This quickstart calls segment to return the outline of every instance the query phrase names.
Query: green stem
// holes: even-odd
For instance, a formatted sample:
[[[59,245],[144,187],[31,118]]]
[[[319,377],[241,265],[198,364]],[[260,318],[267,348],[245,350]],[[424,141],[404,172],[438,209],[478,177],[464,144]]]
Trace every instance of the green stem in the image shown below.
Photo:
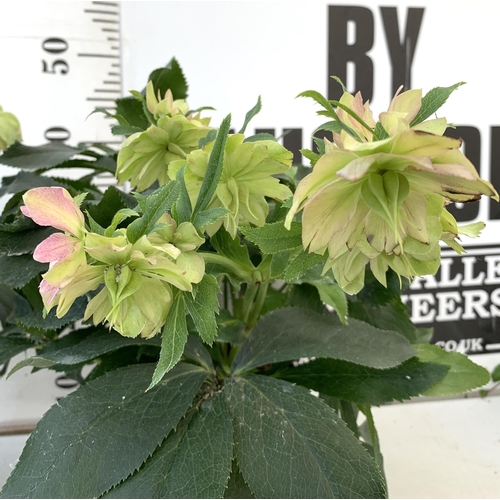
[[[253,281],[253,277],[251,273],[243,270],[238,266],[230,259],[224,256],[211,252],[199,252],[207,263],[217,264],[222,266],[234,273],[237,277],[248,283]]]
[[[248,321],[253,304],[255,298],[259,287],[260,286],[254,283],[251,283],[247,285],[242,305],[243,321],[248,324]]]
[[[386,481],[383,463],[383,457],[381,452],[379,439],[370,406],[366,405],[359,405],[360,409],[366,417],[369,431],[372,443],[374,454],[374,458],[375,462],[379,468],[384,478],[384,481]]]
[[[269,285],[268,281],[258,285],[258,290],[254,304],[249,316],[247,324],[252,327],[258,320],[263,307]]]

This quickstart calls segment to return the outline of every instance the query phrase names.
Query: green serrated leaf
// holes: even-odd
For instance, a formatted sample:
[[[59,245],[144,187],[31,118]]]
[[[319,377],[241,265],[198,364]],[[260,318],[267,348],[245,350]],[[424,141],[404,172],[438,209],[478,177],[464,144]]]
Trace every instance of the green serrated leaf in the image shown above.
[[[228,232],[221,228],[216,234],[211,237],[210,242],[220,255],[227,257],[233,261],[242,269],[248,272],[254,272],[254,266],[250,260],[247,247],[241,244],[238,236],[234,239],[232,239]]]
[[[445,376],[450,368],[434,363],[424,363],[415,358],[411,358],[397,367],[380,370],[366,367],[344,361],[331,359],[320,359],[274,374],[277,377],[333,397],[363,405],[378,406],[396,400],[401,401],[421,394]]]
[[[175,291],[171,308],[168,315],[167,320],[162,332],[162,337],[160,357],[155,369],[151,382],[148,388],[149,391],[160,382],[166,373],[170,371],[178,362],[184,352],[184,348],[188,338],[188,333],[186,319],[186,306],[183,292]]]
[[[259,133],[246,137],[243,142],[255,142],[265,140],[277,141],[276,137],[268,133]]]
[[[410,125],[412,127],[424,121],[436,112],[446,101],[453,91],[465,83],[466,82],[459,82],[449,87],[437,87],[430,90],[422,99],[421,108],[413,120]]]
[[[73,156],[81,152],[83,150],[70,147],[60,142],[55,141],[41,146],[27,146],[18,142],[15,143],[2,153],[2,164],[23,169],[30,170],[49,169],[69,159]]]
[[[201,212],[197,214],[196,218],[193,220],[193,224],[198,231],[202,231],[205,227],[215,222],[226,215],[231,212],[227,209],[222,207],[215,207]]]
[[[325,357],[352,362],[361,365],[379,369],[394,367],[407,359],[416,355],[415,350],[401,335],[390,331],[379,330],[365,323],[350,318],[348,325],[341,325],[338,320],[330,315],[323,315],[310,310],[296,307],[290,307],[274,311],[261,318],[250,334],[235,358],[232,369],[236,375],[265,364],[296,359],[303,357]]]
[[[274,278],[281,277],[288,265],[290,252],[287,250],[275,253],[272,256],[270,267],[271,277]]]
[[[16,322],[18,326],[30,329],[34,328],[40,330],[58,330],[71,323],[83,319],[84,314],[87,303],[87,299],[83,297],[78,297],[67,313],[61,318],[57,318],[55,309],[52,309],[44,319],[42,311],[39,310],[33,311],[29,314],[18,318]]]
[[[215,192],[222,173],[224,156],[224,150],[230,127],[231,119],[230,113],[222,122],[220,127],[213,147],[211,151],[204,177],[196,203],[192,215],[193,219],[202,211],[206,209],[210,203]]]
[[[175,211],[177,219],[177,223],[180,224],[180,223],[190,221],[192,214],[192,207],[189,195],[186,186],[184,176],[185,169],[185,165],[177,172],[176,179],[180,187],[180,193],[177,199],[175,206]]]
[[[413,346],[416,349],[418,358],[420,361],[440,364],[450,368],[447,374],[438,382],[422,393],[428,396],[441,396],[456,395],[487,384],[490,380],[490,374],[486,369],[474,363],[465,355],[455,352],[447,352],[438,346],[426,344],[418,344]]]
[[[150,125],[150,124],[144,113],[142,103],[133,97],[124,97],[116,100],[116,109],[117,115],[121,115],[126,120],[127,124],[142,131],[146,130]]]
[[[324,130],[334,132],[336,133],[340,133],[344,128],[341,122],[333,120],[334,121],[329,121],[324,123],[315,129],[313,133],[314,135],[317,131]]]
[[[246,128],[253,117],[254,117],[260,112],[262,107],[261,98],[259,95],[258,98],[257,102],[246,114],[244,122],[242,126],[242,127],[238,133],[240,134],[244,134],[246,129]]]
[[[15,323],[16,319],[21,316],[27,315],[31,310],[30,304],[27,299],[7,286],[0,284],[0,321],[2,324],[5,331],[6,324],[11,324]]]
[[[159,90],[159,94],[163,97],[169,88],[172,92],[174,99],[186,99],[188,94],[188,83],[176,58],[172,58],[164,68],[159,68],[153,71],[149,76],[148,80],[152,81],[155,92],[155,95]]]
[[[13,256],[0,255],[0,283],[7,285],[12,288],[17,289],[21,288],[24,286],[40,273],[46,272],[48,269],[48,264],[34,261],[32,256],[28,254],[25,255]]]
[[[170,435],[141,469],[109,493],[103,498],[221,498],[229,478],[232,458],[232,426],[222,395],[217,395],[201,404],[199,410],[190,415],[181,422],[175,432]]]
[[[211,345],[217,335],[217,330],[216,315],[219,311],[219,305],[218,296],[220,293],[220,288],[216,278],[212,275],[206,273],[200,283],[193,285],[193,294],[185,293],[185,298],[187,309],[195,324],[198,333],[203,341]]]
[[[233,462],[231,473],[223,498],[228,499],[254,499],[256,498],[246,483],[240,470],[236,459],[234,459]]]
[[[320,296],[321,300],[326,304],[330,306],[337,312],[340,319],[342,323],[347,324],[347,314],[348,310],[346,294],[340,287],[338,284],[315,284]]]
[[[28,253],[33,253],[36,246],[55,232],[55,229],[50,227],[44,227],[42,228],[36,228],[26,231],[22,231],[14,233],[0,231],[0,253],[10,256],[21,255]]]
[[[142,236],[148,234],[154,229],[159,218],[168,211],[177,200],[179,196],[181,187],[177,181],[170,181],[145,198],[145,205],[143,209],[143,216],[131,223],[127,228],[127,237],[130,242],[134,243]]]
[[[289,282],[293,282],[299,280],[307,271],[323,261],[324,261],[324,257],[320,255],[313,253],[309,253],[302,251],[290,262],[285,272],[284,277],[285,281]]]
[[[314,166],[319,159],[322,156],[310,150],[306,149],[302,149],[301,148],[300,153],[311,162],[311,166]]]
[[[258,246],[264,254],[272,254],[288,250],[294,249],[302,245],[302,224],[299,222],[292,222],[290,230],[285,229],[284,220],[265,225],[261,227],[243,227],[239,228],[245,237],[247,239]]]
[[[22,171],[14,176],[4,177],[2,180],[2,186],[0,189],[0,195],[21,193],[30,189],[38,187],[55,186],[63,186],[63,184],[50,177],[42,176],[30,172]]]
[[[229,379],[224,389],[225,398],[233,421],[237,459],[244,479],[257,498],[386,498],[386,492],[383,477],[372,459],[333,409],[304,389],[283,381],[257,375],[251,375],[247,377]]]
[[[96,204],[89,204],[88,208],[88,212],[95,221],[104,228],[108,227],[112,222],[115,215],[118,211],[126,208],[131,209],[135,207],[137,203],[134,197],[126,193],[114,186],[110,186],[105,191],[100,201]]]
[[[151,364],[140,364],[113,371],[87,383],[55,405],[45,414],[29,438],[17,464],[0,493],[1,498],[97,498],[131,474],[142,465],[179,421],[191,404],[207,373],[197,365],[180,364],[153,390],[145,392],[155,366]]]

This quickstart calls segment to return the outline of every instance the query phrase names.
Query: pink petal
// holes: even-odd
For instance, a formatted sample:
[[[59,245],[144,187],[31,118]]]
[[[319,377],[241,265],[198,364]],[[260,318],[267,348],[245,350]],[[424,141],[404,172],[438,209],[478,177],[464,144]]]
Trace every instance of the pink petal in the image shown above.
[[[78,242],[74,237],[61,233],[57,233],[51,235],[40,243],[35,249],[33,259],[39,262],[59,262],[70,256],[75,251],[75,247]]]
[[[25,206],[20,208],[24,215],[33,219],[38,225],[49,226],[68,232],[74,236],[81,237],[84,224],[84,218],[82,213],[72,198],[68,191],[60,187],[42,187],[31,189],[23,195]]]
[[[54,305],[58,305],[57,304],[59,297],[57,296],[60,289],[58,287],[54,287],[50,285],[44,280],[42,280],[39,287],[39,291],[44,305],[48,312]]]

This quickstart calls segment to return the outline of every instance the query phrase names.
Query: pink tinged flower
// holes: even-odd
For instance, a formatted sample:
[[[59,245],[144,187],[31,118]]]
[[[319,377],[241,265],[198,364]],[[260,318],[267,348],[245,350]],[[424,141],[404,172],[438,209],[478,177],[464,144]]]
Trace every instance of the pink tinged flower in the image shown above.
[[[58,304],[59,300],[59,293],[60,289],[51,285],[45,280],[43,279],[40,284],[39,288],[39,292],[42,298],[45,309],[49,312],[52,308]]]
[[[25,216],[32,218],[35,223],[42,226],[50,226],[68,233],[78,238],[83,237],[84,225],[84,218],[83,214],[67,190],[60,187],[41,187],[29,190],[23,196],[24,205],[21,210]]]
[[[72,237],[62,233],[56,233],[51,235],[40,243],[35,249],[33,256],[34,260],[41,262],[59,262],[67,258],[75,252],[78,241]]]

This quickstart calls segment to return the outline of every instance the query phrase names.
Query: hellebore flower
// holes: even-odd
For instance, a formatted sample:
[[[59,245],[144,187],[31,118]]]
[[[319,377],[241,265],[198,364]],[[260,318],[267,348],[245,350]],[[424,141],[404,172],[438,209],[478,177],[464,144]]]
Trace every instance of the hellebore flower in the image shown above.
[[[238,225],[252,225],[263,226],[269,211],[268,201],[264,198],[268,197],[282,202],[292,195],[291,190],[272,175],[284,173],[291,167],[293,154],[276,142],[271,140],[266,140],[251,142],[244,142],[244,134],[236,134],[229,137],[226,143],[222,174],[214,197],[209,208],[224,207],[231,212],[217,222],[206,228],[209,235],[213,234],[223,225],[234,239]],[[210,153],[214,143],[207,144],[202,150],[197,150],[188,155],[185,176],[186,185],[192,204],[196,203],[199,192],[207,167]],[[171,178],[175,178],[176,173],[185,165],[185,161],[179,161],[171,164],[169,174]]]
[[[187,102],[180,100],[174,101],[171,92],[167,91],[165,98],[159,102],[155,96],[153,86],[150,81],[147,88],[147,107],[157,121],[156,125],[151,125],[146,131],[133,134],[125,140],[118,155],[116,176],[120,183],[130,180],[132,187],[139,191],[143,191],[157,181],[162,185],[170,180],[167,170],[169,164],[173,161],[186,158],[189,153],[198,148],[199,140],[207,135],[210,129],[210,118],[202,118],[198,115],[194,116],[190,115],[185,116],[189,109]]]
[[[11,113],[3,111],[3,109],[0,105],[0,151],[7,149],[11,145],[15,142],[22,140],[20,125],[18,119]]]
[[[52,234],[36,247],[34,253],[34,259],[39,262],[49,262],[49,270],[42,276],[49,287],[62,288],[69,282],[80,266],[86,266],[86,259],[83,247],[83,238],[85,233],[84,222],[84,216],[68,191],[60,187],[41,187],[29,190],[22,196],[25,205],[21,207],[21,212],[39,225],[53,227],[65,232]]]
[[[191,223],[176,224],[167,213],[159,219],[159,229],[152,234],[143,236],[132,245],[127,239],[125,230],[117,230],[112,238],[91,233],[85,237],[85,250],[93,258],[102,263],[104,287],[88,304],[84,319],[93,318],[94,325],[106,321],[123,336],[132,337],[141,336],[147,338],[155,335],[165,323],[172,301],[172,287],[185,291],[192,291],[192,283],[198,283],[203,277],[205,268],[203,258],[195,251],[204,240],[199,237]]]
[[[354,133],[334,134],[335,144],[326,143],[326,152],[316,163],[312,172],[299,183],[285,224],[289,228],[295,213],[302,211],[302,238],[304,249],[321,254],[328,253],[325,271],[331,268],[338,283],[347,293],[356,293],[363,287],[365,266],[368,262],[376,278],[385,285],[385,273],[389,267],[401,276],[409,278],[437,272],[440,262],[440,240],[459,250],[464,250],[456,240],[459,234],[477,234],[479,227],[459,229],[452,215],[446,210],[445,205],[451,202],[465,202],[479,199],[482,194],[498,199],[498,194],[491,184],[481,179],[474,167],[459,149],[462,141],[440,135],[446,130],[446,119],[430,120],[415,126],[410,126],[421,106],[421,91],[412,90],[395,96],[387,112],[380,114],[380,122],[389,137],[381,140],[373,140],[373,131],[360,124],[353,126],[353,117],[344,111],[338,116]],[[344,95],[340,102],[350,103],[354,111],[363,113],[364,122],[370,127],[374,125],[367,104],[363,105],[360,93],[355,98]]]

